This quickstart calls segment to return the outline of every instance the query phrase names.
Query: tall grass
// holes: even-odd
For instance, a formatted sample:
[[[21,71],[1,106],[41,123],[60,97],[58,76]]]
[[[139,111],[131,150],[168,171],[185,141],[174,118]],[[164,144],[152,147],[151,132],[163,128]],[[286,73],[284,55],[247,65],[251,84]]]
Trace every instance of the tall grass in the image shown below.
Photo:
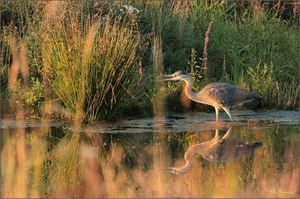
[[[120,101],[124,98],[131,97],[130,95],[137,85],[138,69],[137,65],[138,57],[138,51],[140,43],[139,33],[135,33],[135,27],[130,27],[128,22],[120,21],[116,18],[114,22],[109,21],[110,16],[106,16],[108,17],[101,27],[103,32],[97,40],[94,53],[95,59],[91,64],[92,65],[90,78],[89,91],[90,95],[88,96],[90,100],[87,107],[91,108],[91,115],[97,118],[110,119],[119,107]],[[91,100],[97,98],[95,102]]]
[[[77,118],[90,121],[98,119],[111,119],[114,113],[119,107],[120,101],[127,96],[129,96],[137,75],[136,67],[137,51],[140,43],[138,34],[133,33],[137,27],[128,25],[132,23],[127,16],[114,16],[113,13],[104,15],[93,20],[88,16],[83,16],[82,22],[77,20],[83,12],[79,10],[70,10],[66,14],[63,19],[55,18],[55,20],[45,27],[46,29],[41,33],[44,44],[42,51],[44,57],[49,56],[49,62],[50,70],[43,75],[47,78],[51,77],[51,87],[55,95],[57,95],[67,109]],[[49,30],[47,26],[51,27]]]
[[[134,15],[128,12],[121,12],[117,9],[104,10],[106,4],[101,5],[97,4],[76,2],[70,9],[66,9],[68,6],[68,2],[53,1],[51,2],[40,2],[35,6],[29,3],[20,5],[22,11],[20,15],[24,20],[26,27],[21,33],[27,42],[29,55],[30,74],[46,88],[42,98],[38,92],[39,100],[44,100],[46,105],[56,106],[57,102],[61,104],[71,118],[83,121],[90,121],[101,119],[108,119],[116,118],[121,106],[128,97],[134,99],[133,94],[138,83],[138,78],[139,74],[138,67],[140,56],[143,52],[139,29]],[[18,69],[14,61],[11,68],[12,74],[17,74],[13,71]],[[86,6],[94,6],[94,13],[86,13],[87,9],[92,9]],[[7,70],[3,66],[3,75]],[[27,70],[26,79],[28,79],[29,74]],[[14,42],[7,39],[8,43]],[[30,19],[30,15],[36,16]],[[24,63],[28,60],[20,60]],[[8,61],[6,58],[2,63]],[[22,91],[19,91],[20,95],[22,95]],[[11,43],[10,46],[16,46]],[[18,78],[12,78],[14,81]],[[14,82],[9,81],[11,85]]]
[[[99,3],[95,1],[77,2],[71,7],[68,2],[55,1],[34,3],[30,1],[16,3],[4,2],[5,8],[3,15],[3,29],[1,43],[1,89],[4,96],[8,86],[9,74],[14,74],[15,67],[10,54],[14,51],[26,53],[27,60],[22,60],[21,63],[29,63],[25,80],[35,79],[24,95],[19,91],[19,96],[29,96],[22,100],[35,106],[39,105],[38,112],[42,114],[42,104],[61,107],[68,116],[63,116],[90,122],[99,119],[115,119],[127,113],[137,113],[144,109],[143,114],[152,114],[153,98],[155,91],[153,80],[153,54],[148,45],[154,41],[154,33],[160,28],[164,69],[166,73],[178,70],[187,70],[200,81],[196,88],[213,81],[227,81],[246,88],[263,90],[265,100],[262,106],[292,109],[297,108],[299,103],[299,81],[296,76],[299,72],[297,21],[297,3],[262,3],[215,1],[193,1],[149,2],[138,1]],[[272,75],[267,85],[262,89],[254,75],[254,70],[257,76],[264,71],[262,65],[266,65]],[[8,36],[10,32],[17,36],[16,43],[21,42],[24,47],[17,49],[10,48]],[[143,11],[131,13],[124,6],[126,2]],[[36,91],[37,95],[29,90],[35,87],[44,88],[44,92]],[[202,69],[207,67],[205,75],[201,74]],[[209,25],[213,20],[213,25],[208,29]],[[289,20],[285,17],[289,13]],[[277,90],[274,95],[273,88]]]
[[[277,84],[282,85],[295,79],[299,71],[298,49],[299,38],[296,38],[297,23],[295,19],[296,15],[290,18],[290,21],[285,21],[278,19],[278,12],[275,10],[281,10],[283,5],[269,8],[264,4],[254,3],[244,4],[237,2],[230,2],[192,1],[186,6],[180,7],[181,2],[164,3],[164,11],[162,17],[162,34],[165,58],[165,67],[167,72],[189,69],[193,76],[200,76],[194,73],[202,69],[198,67],[193,69],[187,68],[188,61],[193,59],[193,52],[196,52],[197,62],[194,66],[202,66],[206,62],[208,73],[205,77],[210,81],[227,81],[246,88],[251,89],[255,87],[263,86],[263,84],[259,85],[247,71],[249,67],[255,70],[258,65],[265,64],[270,68],[272,65],[272,79],[269,80],[271,84],[267,84],[263,90],[267,90],[272,94],[272,88]],[[268,107],[278,107],[292,109],[298,106],[292,107],[290,102],[284,105],[278,101],[276,96],[271,94],[266,96],[263,106]],[[292,96],[285,98],[285,101],[299,101],[298,88],[293,84],[292,90],[296,91],[293,98]],[[213,25],[210,32],[208,47],[204,42],[208,25],[213,20]],[[207,56],[202,57],[202,51]]]

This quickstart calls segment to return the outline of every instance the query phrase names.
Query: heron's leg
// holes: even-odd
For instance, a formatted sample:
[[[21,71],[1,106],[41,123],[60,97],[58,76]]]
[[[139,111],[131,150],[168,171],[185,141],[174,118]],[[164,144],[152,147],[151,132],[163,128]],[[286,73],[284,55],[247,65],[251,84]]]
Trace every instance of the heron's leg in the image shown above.
[[[228,139],[230,136],[232,127],[230,126],[226,133],[225,134],[222,138],[223,139]]]
[[[233,121],[230,111],[231,110],[227,107],[222,107],[229,117],[231,122]]]
[[[216,121],[218,121],[219,110],[216,106],[215,108],[216,116]]]
[[[219,136],[219,129],[216,129],[215,134],[215,138]]]

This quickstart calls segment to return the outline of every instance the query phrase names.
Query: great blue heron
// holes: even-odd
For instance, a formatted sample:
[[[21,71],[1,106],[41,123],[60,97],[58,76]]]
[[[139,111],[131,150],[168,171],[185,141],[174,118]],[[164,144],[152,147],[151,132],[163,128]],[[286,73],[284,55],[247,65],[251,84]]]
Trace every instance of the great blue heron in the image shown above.
[[[183,80],[186,84],[184,89],[185,93],[188,97],[190,99],[196,102],[205,104],[213,106],[215,108],[216,116],[216,121],[218,121],[219,109],[223,109],[226,112],[230,119],[230,121],[233,121],[230,111],[230,108],[232,108],[253,100],[259,100],[264,99],[260,95],[256,93],[251,91],[247,91],[242,88],[228,83],[218,82],[211,83],[205,86],[201,91],[197,92],[192,92],[193,84],[193,80],[190,75],[183,71],[178,71],[170,75],[166,75],[158,77],[158,80],[164,81],[169,80]]]
[[[211,140],[200,143],[192,146],[188,148],[184,155],[184,158],[186,162],[184,166],[180,167],[171,167],[167,169],[169,171],[177,175],[182,175],[188,172],[192,169],[192,157],[196,154],[198,154],[208,161],[213,162],[224,162],[236,159],[241,157],[247,154],[252,153],[259,147],[262,146],[261,141],[253,144],[249,144],[248,142],[243,142],[236,139],[230,139],[231,126],[223,137],[219,137],[219,131],[220,130],[216,129],[215,137]]]

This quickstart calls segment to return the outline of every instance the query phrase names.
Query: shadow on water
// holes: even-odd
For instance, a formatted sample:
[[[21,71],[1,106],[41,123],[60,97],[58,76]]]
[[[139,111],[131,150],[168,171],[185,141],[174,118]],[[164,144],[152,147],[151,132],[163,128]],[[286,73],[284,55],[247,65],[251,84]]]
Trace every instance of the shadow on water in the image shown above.
[[[206,118],[198,115],[172,116],[165,119],[157,117],[155,123],[153,118],[110,123],[99,123],[91,125],[82,125],[76,128],[67,123],[36,122],[30,121],[16,123],[6,120],[1,120],[1,196],[6,197],[15,196],[42,197],[157,197],[162,195],[166,197],[232,197],[243,198],[286,197],[290,198],[299,197],[299,124],[293,114],[282,120],[277,119],[282,115],[278,114],[267,122],[266,114],[261,114],[260,118],[252,119],[252,114],[239,116],[240,120],[230,125],[226,122],[217,125],[210,121],[201,123]],[[156,161],[154,151],[158,149],[161,153]],[[164,187],[158,187],[157,182],[159,176]],[[164,131],[154,125],[165,125]],[[164,164],[159,163],[158,160],[163,160]],[[158,174],[157,169],[162,170]]]

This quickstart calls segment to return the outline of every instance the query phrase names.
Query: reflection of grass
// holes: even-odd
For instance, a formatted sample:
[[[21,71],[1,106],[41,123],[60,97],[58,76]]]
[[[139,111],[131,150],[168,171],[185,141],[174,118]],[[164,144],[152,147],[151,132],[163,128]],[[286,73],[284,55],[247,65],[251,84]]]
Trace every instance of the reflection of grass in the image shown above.
[[[87,135],[69,132],[64,134],[55,145],[49,148],[51,140],[46,137],[48,130],[34,129],[30,134],[18,130],[12,131],[6,130],[1,134],[2,146],[1,155],[2,195],[14,197],[18,196],[29,197],[134,197],[156,197],[161,194],[166,197],[297,197],[299,174],[299,141],[297,137],[297,128],[287,127],[279,128],[275,135],[273,128],[256,128],[234,127],[232,133],[232,137],[253,142],[259,140],[263,142],[264,146],[251,155],[226,163],[211,163],[196,156],[194,159],[195,165],[191,171],[183,176],[176,176],[162,172],[161,181],[165,184],[165,188],[157,187],[155,183],[158,174],[153,172],[155,162],[153,162],[154,148],[157,142],[152,142],[152,135],[139,134],[121,135],[103,135],[91,134]],[[212,138],[214,132],[205,133],[190,134],[184,138],[192,144]],[[168,139],[178,140],[178,148],[189,148],[183,139],[184,135],[178,134],[178,138],[174,137]],[[165,154],[167,166],[172,160],[170,148],[162,149]],[[177,151],[179,153],[173,165],[181,165],[184,151]],[[134,161],[134,166],[128,158]]]
[[[51,193],[53,189],[59,195],[63,195],[67,193],[67,190],[72,190],[73,187],[77,185],[78,180],[78,176],[80,176],[80,170],[79,155],[78,157],[79,151],[79,143],[80,133],[74,133],[70,134],[67,134],[64,139],[62,139],[50,154],[52,160],[50,165],[48,169],[49,169],[49,177],[50,181],[49,192]],[[54,170],[56,172],[50,172]]]

